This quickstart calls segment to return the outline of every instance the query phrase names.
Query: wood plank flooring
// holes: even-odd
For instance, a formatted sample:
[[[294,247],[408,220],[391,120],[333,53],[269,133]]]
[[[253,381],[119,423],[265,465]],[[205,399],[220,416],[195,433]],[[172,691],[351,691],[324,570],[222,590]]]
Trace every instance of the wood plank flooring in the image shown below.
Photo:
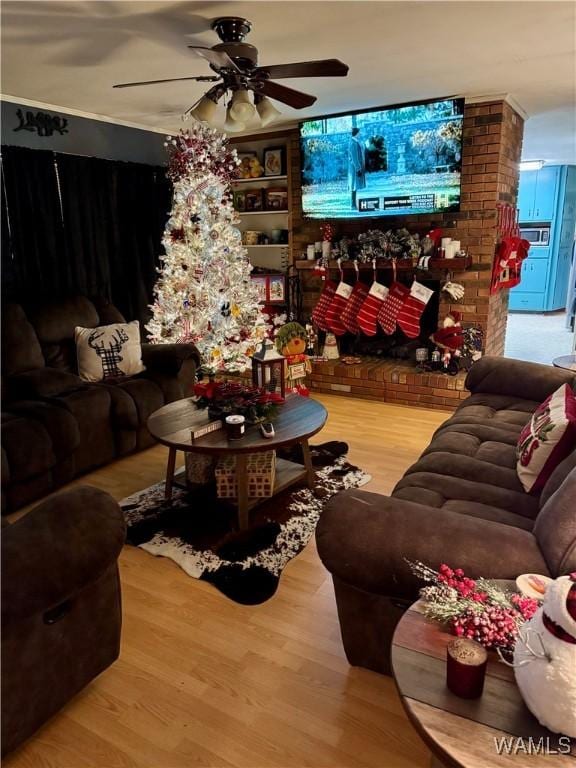
[[[319,560],[313,539],[304,551],[287,565],[276,596],[262,605],[248,608],[231,602],[206,583],[189,578],[170,560],[155,558],[139,549],[126,547],[120,559],[124,619],[120,660],[94,681],[22,747],[3,761],[5,768],[187,768],[191,766],[255,768],[419,768],[429,765],[429,754],[405,716],[391,679],[347,664],[341,644],[331,579]],[[366,490],[387,493],[426,446],[434,430],[450,414],[321,394],[329,413],[328,425],[312,442],[336,439],[348,441],[351,460],[374,476]],[[164,478],[167,449],[159,446],[89,474],[74,484],[88,483],[106,490],[119,499]]]

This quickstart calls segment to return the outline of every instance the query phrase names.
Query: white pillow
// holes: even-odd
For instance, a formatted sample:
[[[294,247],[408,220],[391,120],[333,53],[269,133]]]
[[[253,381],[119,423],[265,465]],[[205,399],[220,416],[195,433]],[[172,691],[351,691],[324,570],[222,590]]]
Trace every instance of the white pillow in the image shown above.
[[[135,375],[145,370],[142,360],[142,354],[140,338],[139,322],[136,320],[129,323],[119,323],[92,328],[75,327],[75,338],[79,376],[86,381],[95,382],[118,377]]]

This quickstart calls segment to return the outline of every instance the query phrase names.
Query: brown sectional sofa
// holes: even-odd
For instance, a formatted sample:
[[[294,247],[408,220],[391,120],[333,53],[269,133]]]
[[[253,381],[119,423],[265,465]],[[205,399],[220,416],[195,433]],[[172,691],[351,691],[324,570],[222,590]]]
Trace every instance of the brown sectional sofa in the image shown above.
[[[350,663],[389,674],[389,649],[395,627],[406,608],[417,598],[421,583],[412,574],[405,559],[420,560],[436,568],[442,561],[465,570],[472,577],[511,579],[524,572],[535,572],[557,576],[576,570],[576,450],[557,467],[538,497],[524,492],[517,476],[515,448],[520,431],[540,402],[565,382],[576,385],[576,377],[569,372],[542,365],[488,357],[473,365],[465,383],[471,394],[434,435],[428,448],[397,484],[390,497],[353,489],[334,497],[320,519],[316,532],[319,555],[332,575],[344,647]]]
[[[8,304],[3,309],[2,336],[2,480],[3,511],[11,511],[51,491],[83,473],[130,453],[150,446],[154,442],[146,427],[147,418],[155,409],[189,394],[199,362],[198,351],[190,344],[142,345],[145,371],[137,376],[94,384],[84,382],[77,375],[74,330],[76,326],[92,327],[125,321],[119,311],[109,303],[77,296],[62,301],[24,309],[20,304]]]
[[[119,654],[121,623],[121,600],[117,560],[125,539],[125,523],[118,504],[106,492],[85,486],[61,493],[42,503],[11,525],[2,520],[1,555],[2,594],[1,689],[2,721],[2,755],[14,749],[95,677],[115,661]]]

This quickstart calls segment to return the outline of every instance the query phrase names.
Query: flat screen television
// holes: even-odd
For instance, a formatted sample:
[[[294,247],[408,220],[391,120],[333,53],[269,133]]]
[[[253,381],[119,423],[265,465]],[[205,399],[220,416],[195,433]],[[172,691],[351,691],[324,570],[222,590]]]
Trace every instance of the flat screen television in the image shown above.
[[[460,210],[462,128],[464,100],[451,98],[310,119],[299,124],[302,156],[302,195],[303,213],[307,218],[328,219],[435,213]]]

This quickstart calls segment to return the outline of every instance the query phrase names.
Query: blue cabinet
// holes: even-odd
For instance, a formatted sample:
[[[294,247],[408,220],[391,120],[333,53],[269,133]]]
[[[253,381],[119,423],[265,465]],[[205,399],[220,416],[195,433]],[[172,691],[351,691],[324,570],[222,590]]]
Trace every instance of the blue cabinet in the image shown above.
[[[519,209],[519,221],[522,223],[528,223],[532,222],[532,212],[534,208],[534,203],[536,184],[536,179],[538,171],[526,171],[520,173],[520,179],[517,205]]]
[[[576,223],[576,166],[545,166],[538,171],[521,172],[518,200],[521,223],[541,223],[550,222],[550,247],[532,247],[522,267],[521,283],[510,291],[509,309],[519,311],[551,311],[565,308]]]
[[[521,172],[518,198],[519,218],[521,223],[542,222],[548,222],[552,220],[556,211],[558,186],[561,168],[560,166],[543,166],[540,170]]]

